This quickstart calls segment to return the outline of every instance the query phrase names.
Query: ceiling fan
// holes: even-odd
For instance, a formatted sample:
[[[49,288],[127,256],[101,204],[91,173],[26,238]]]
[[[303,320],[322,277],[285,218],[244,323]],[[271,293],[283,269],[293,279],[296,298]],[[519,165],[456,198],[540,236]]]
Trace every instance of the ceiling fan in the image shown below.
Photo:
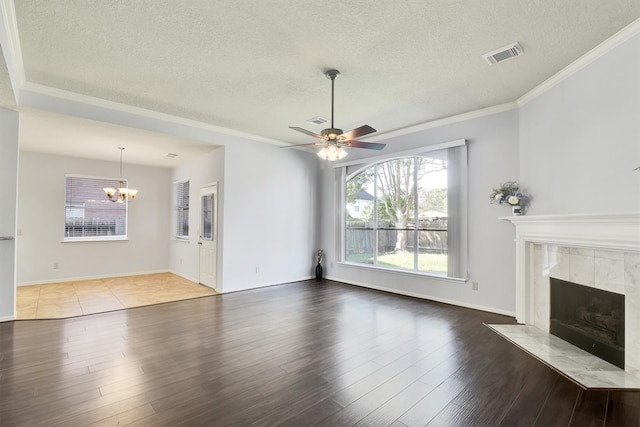
[[[377,130],[368,125],[364,125],[346,132],[340,129],[334,127],[334,88],[335,80],[340,74],[339,70],[332,69],[325,72],[325,76],[331,80],[331,127],[323,130],[318,134],[299,127],[289,127],[289,128],[314,137],[320,140],[314,143],[293,145],[281,148],[286,148],[304,146],[323,146],[321,150],[317,153],[319,157],[331,161],[338,160],[344,158],[347,154],[343,147],[350,147],[379,150],[384,148],[386,144],[356,141],[355,138],[361,137],[375,132]]]

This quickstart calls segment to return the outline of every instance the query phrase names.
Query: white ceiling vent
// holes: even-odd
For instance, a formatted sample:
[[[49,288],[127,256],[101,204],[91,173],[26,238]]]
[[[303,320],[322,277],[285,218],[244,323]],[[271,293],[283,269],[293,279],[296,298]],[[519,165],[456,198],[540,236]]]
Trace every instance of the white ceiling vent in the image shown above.
[[[321,117],[317,116],[307,120],[307,122],[314,123],[312,124],[320,125],[327,122],[327,120]]]
[[[520,45],[516,42],[511,44],[482,55],[483,58],[491,65],[525,54]]]

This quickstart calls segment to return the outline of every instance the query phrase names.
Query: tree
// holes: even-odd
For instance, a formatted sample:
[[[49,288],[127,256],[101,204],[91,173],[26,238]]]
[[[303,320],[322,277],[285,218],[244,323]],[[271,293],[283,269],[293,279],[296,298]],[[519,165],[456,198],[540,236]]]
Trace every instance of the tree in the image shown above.
[[[419,205],[420,211],[434,211],[438,212],[447,213],[447,188],[438,188],[434,189],[420,191],[419,200]]]
[[[420,181],[428,174],[446,169],[446,164],[443,160],[424,157],[412,157],[392,160],[378,164],[376,180],[378,204],[378,220],[387,219],[395,223],[395,227],[398,231],[394,251],[399,253],[407,250],[407,227],[414,214],[416,193],[415,184]]]

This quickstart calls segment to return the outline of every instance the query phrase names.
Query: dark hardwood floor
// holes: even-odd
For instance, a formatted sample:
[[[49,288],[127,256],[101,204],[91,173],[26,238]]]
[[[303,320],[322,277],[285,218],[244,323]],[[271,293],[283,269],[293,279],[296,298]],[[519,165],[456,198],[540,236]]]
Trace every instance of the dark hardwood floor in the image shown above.
[[[327,281],[309,281],[255,290],[61,320],[32,320],[0,323],[0,426],[77,426],[84,425],[197,426],[273,426],[348,425],[369,426],[640,426],[640,392],[584,391],[489,330],[483,323],[513,323],[508,317],[369,290]]]

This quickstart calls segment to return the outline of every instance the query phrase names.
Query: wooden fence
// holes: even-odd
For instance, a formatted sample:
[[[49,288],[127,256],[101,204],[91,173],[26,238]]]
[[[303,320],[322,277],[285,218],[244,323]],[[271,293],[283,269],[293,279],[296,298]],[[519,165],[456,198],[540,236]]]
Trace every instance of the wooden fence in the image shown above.
[[[420,221],[417,232],[415,233],[415,228],[411,227],[400,229],[395,228],[392,222],[378,222],[378,253],[386,253],[394,251],[397,241],[398,233],[405,232],[407,249],[411,251],[415,249],[416,234],[418,239],[418,252],[447,254],[447,247],[448,231],[446,218],[433,221]],[[348,221],[346,231],[346,245],[347,255],[356,254],[373,254],[375,247],[375,236],[376,230],[373,222],[355,221]]]
[[[125,225],[123,220],[115,219],[93,219],[71,218],[67,218],[65,225],[65,237],[87,237],[104,236],[125,235]]]

